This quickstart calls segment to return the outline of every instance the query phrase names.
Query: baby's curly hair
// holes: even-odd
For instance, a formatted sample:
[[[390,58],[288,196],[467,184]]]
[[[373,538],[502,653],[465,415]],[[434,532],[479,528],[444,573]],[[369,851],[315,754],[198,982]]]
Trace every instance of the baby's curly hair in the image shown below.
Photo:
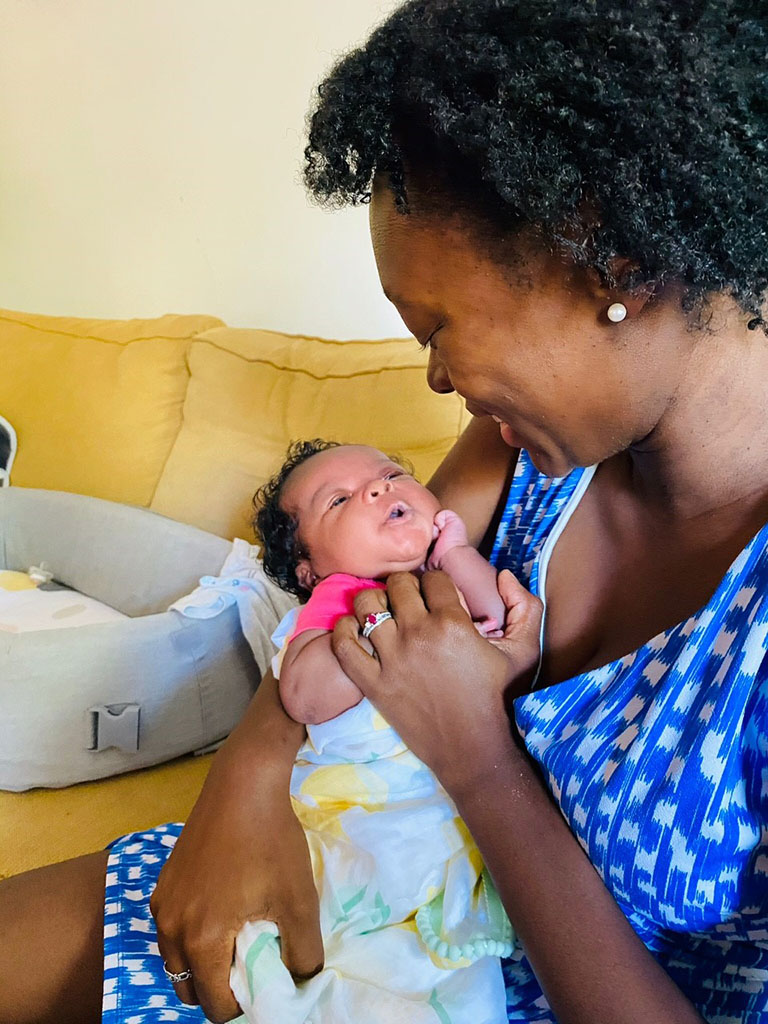
[[[533,229],[548,244],[598,272],[611,285],[682,283],[684,310],[701,312],[707,294],[726,291],[748,315],[751,329],[762,326],[768,280],[768,3],[760,0],[408,0],[377,29],[366,44],[343,58],[319,87],[305,152],[305,181],[319,202],[337,206],[369,202],[375,173],[385,172],[400,212],[408,213],[408,176],[425,183],[444,213],[458,208],[492,252],[523,228]],[[610,269],[617,256],[631,259],[634,269],[618,283]]]
[[[296,574],[296,566],[303,553],[297,534],[298,521],[280,507],[280,502],[284,485],[295,468],[320,452],[340,446],[340,442],[317,439],[291,442],[285,460],[279,471],[258,489],[253,499],[255,512],[253,526],[262,543],[261,555],[265,572],[283,590],[305,600],[309,598],[311,592],[300,584]]]

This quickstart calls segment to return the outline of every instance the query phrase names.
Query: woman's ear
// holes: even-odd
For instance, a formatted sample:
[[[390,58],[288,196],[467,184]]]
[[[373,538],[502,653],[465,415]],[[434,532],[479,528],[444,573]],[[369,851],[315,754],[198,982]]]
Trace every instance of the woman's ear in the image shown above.
[[[297,563],[295,571],[298,582],[303,589],[309,591],[313,590],[318,581],[317,577],[312,570],[310,562],[308,558],[302,556]]]
[[[586,277],[600,311],[601,319],[605,319],[603,315],[607,304],[620,303],[624,306],[625,314],[630,319],[636,317],[653,297],[656,291],[656,286],[653,282],[628,287],[628,282],[637,266],[632,260],[617,256],[611,263],[610,272],[616,284],[613,288],[592,268],[586,268]]]

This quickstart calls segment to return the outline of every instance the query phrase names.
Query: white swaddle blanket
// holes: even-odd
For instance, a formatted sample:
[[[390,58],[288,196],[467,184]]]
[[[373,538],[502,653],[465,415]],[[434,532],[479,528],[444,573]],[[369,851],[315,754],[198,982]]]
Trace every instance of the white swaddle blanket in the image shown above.
[[[230,553],[222,566],[218,576],[205,576],[200,579],[200,585],[191,593],[173,603],[170,608],[189,618],[205,619],[216,615],[233,604],[237,604],[242,630],[263,676],[274,653],[273,631],[278,622],[278,632],[290,611],[298,604],[296,598],[284,592],[265,574],[258,547],[239,538],[234,540]]]
[[[276,927],[270,922],[249,922],[239,933],[230,983],[247,1021],[257,1024],[384,1024],[502,1024],[507,1021],[504,985],[498,957],[512,951],[512,930],[468,831],[435,776],[407,749],[398,736],[366,699],[333,720],[307,728],[308,738],[298,754],[290,785],[294,808],[306,832],[318,892],[326,966],[316,977],[296,985],[281,961]],[[280,645],[292,634],[296,610],[285,617],[273,639]],[[272,664],[279,675],[279,655]]]

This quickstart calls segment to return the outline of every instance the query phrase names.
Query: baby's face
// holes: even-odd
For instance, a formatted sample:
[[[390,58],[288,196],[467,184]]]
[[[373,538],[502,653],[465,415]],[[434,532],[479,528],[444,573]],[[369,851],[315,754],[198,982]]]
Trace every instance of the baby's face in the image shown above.
[[[310,576],[320,579],[338,572],[369,578],[380,578],[396,571],[409,571],[423,564],[433,537],[433,521],[441,506],[435,497],[402,468],[375,449],[364,446],[346,445],[319,453],[295,468],[284,487],[281,506],[298,520],[298,538],[309,555],[296,568],[301,582],[310,589]]]

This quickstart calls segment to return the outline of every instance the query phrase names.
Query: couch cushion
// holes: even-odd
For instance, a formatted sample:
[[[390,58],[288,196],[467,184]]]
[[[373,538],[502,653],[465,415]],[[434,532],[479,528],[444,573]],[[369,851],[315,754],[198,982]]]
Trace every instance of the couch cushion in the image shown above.
[[[250,536],[252,493],[280,466],[289,441],[314,437],[369,444],[410,459],[422,481],[428,479],[470,418],[457,395],[437,396],[428,389],[425,376],[427,358],[412,339],[342,342],[227,327],[209,330],[192,341],[189,353],[190,381],[183,409],[183,423],[150,506],[158,512],[225,536]]]
[[[181,422],[181,412],[188,381],[185,357],[190,338],[222,322],[213,317],[168,315],[154,319],[111,321],[33,315],[0,310],[0,408],[17,429],[19,449],[12,475],[13,484],[70,491],[138,505],[148,505]]]

